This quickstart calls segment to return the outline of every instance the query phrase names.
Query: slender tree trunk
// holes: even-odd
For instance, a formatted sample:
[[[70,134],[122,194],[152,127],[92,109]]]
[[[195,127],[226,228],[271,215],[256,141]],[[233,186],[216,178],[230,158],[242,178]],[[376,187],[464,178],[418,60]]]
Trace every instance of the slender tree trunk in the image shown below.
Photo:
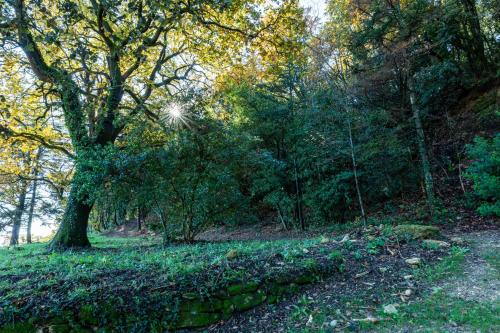
[[[352,134],[351,122],[349,118],[348,122],[349,142],[352,162],[352,166],[355,183],[355,185],[361,212],[364,226],[366,227],[367,223],[367,221],[363,202],[359,184],[357,172],[357,165],[356,161],[353,141]]]
[[[33,178],[34,178],[32,186],[32,193],[29,212],[27,224],[27,235],[26,233],[27,239],[27,243],[32,243],[31,233],[32,227],[32,223],[34,214],[34,210],[36,202],[36,195],[38,182],[37,179],[39,171],[38,166],[38,164],[42,154],[42,150],[41,146],[38,150],[36,157],[35,163],[33,167]]]
[[[89,247],[90,243],[87,234],[88,220],[93,204],[94,203],[89,203],[88,197],[84,195],[79,195],[77,185],[73,184],[69,195],[62,221],[59,228],[50,245],[51,249],[81,247]]]
[[[300,224],[301,230],[305,230],[305,222],[303,214],[302,202],[300,186],[300,182],[299,180],[296,160],[294,157],[294,173],[296,192],[296,210],[298,219]]]
[[[192,242],[193,239],[192,234],[192,216],[190,215],[188,215],[185,220],[184,225],[184,241],[188,242],[188,243]]]
[[[138,207],[137,210],[137,220],[136,227],[137,225],[137,230],[140,230],[141,226],[141,220],[140,222],[141,216],[140,207]]]
[[[284,218],[282,212],[281,214],[281,209],[278,203],[277,205],[277,209],[278,215],[283,226],[285,230],[288,230],[288,227],[286,222]]]
[[[15,212],[13,222],[12,229],[12,233],[10,241],[10,245],[19,245],[19,237],[23,213],[25,209],[25,205],[27,190],[27,183],[25,180],[21,180],[21,187]]]
[[[171,241],[171,238],[168,231],[168,224],[167,215],[159,203],[155,199],[155,208],[153,208],[153,212],[155,212],[158,216],[160,220],[162,228],[163,228],[162,237],[162,242],[164,246],[168,245]]]
[[[421,121],[419,107],[418,107],[415,93],[413,85],[413,78],[410,78],[409,83],[410,96],[410,100],[417,136],[416,136],[420,158],[422,163],[422,169],[424,178],[424,182],[425,190],[427,198],[427,202],[431,215],[434,215],[434,205],[435,201],[434,192],[433,179],[432,175],[425,142],[425,137]]]
[[[37,182],[36,178],[38,174],[38,170],[36,168],[34,174],[35,178],[33,181],[32,189],[32,193],[29,212],[27,226],[27,235],[26,233],[27,239],[27,243],[32,243],[31,233],[33,217],[34,215],[34,210],[36,202],[36,198],[37,186],[38,182]]]
[[[137,222],[137,229],[139,232],[142,228],[142,221],[143,213],[141,207],[138,207],[138,210],[137,215],[138,213]]]
[[[461,187],[463,194],[466,194],[466,190],[463,182],[462,171],[462,165],[460,160],[459,158],[458,170],[458,174]]]

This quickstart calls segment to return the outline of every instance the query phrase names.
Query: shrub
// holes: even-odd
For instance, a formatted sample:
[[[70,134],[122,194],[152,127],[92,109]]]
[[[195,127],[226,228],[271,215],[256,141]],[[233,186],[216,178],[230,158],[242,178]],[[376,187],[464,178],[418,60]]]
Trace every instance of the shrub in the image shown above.
[[[500,192],[500,134],[497,134],[494,138],[488,139],[480,137],[476,137],[473,144],[467,146],[467,153],[469,158],[473,160],[472,164],[468,168],[465,177],[473,182],[474,195],[476,199],[478,212],[482,215],[489,215],[500,216],[500,203],[498,195]]]

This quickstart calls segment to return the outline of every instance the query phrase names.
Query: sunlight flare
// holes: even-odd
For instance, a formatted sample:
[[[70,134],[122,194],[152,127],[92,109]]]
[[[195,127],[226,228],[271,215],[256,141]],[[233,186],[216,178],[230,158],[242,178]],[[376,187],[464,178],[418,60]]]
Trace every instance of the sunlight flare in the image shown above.
[[[166,122],[170,125],[182,125],[180,124],[188,125],[187,121],[188,121],[187,113],[185,107],[181,104],[177,102],[173,102],[166,107]]]

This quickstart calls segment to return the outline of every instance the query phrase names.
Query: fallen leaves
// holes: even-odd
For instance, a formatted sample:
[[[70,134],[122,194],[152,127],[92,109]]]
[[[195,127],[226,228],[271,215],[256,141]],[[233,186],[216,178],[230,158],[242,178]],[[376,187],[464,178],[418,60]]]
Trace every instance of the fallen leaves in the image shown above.
[[[398,313],[397,307],[396,309],[397,304],[388,304],[383,307],[383,310],[384,314],[393,315]]]
[[[422,261],[420,258],[416,257],[412,258],[410,258],[405,260],[406,263],[411,266],[417,266],[421,265]]]

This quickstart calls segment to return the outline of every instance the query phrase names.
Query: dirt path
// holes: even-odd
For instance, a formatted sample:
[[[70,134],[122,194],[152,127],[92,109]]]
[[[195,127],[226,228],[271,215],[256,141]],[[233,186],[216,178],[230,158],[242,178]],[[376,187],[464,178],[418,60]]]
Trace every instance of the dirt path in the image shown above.
[[[500,255],[500,231],[496,230],[485,231],[461,234],[450,235],[450,237],[459,237],[463,239],[467,242],[470,252],[466,257],[463,274],[451,277],[438,287],[443,288],[444,291],[451,296],[467,300],[482,302],[494,302],[500,300],[500,281],[498,268]]]
[[[441,318],[441,322],[436,322],[434,314],[427,318],[425,311],[416,315],[424,317],[427,324],[416,326],[407,326],[396,331],[400,333],[419,332],[475,333],[498,332],[493,327],[498,327],[498,311],[495,319],[476,310],[482,306],[488,308],[493,304],[500,304],[500,230],[491,229],[486,231],[462,232],[446,234],[450,239],[454,237],[465,241],[465,245],[469,251],[466,255],[462,271],[456,274],[452,274],[444,280],[430,286],[432,293],[438,292],[444,295],[436,299],[429,295],[425,296],[452,307],[454,302],[464,301],[475,309],[467,308],[460,311],[475,313],[477,321],[487,321],[491,324],[486,326],[490,328],[479,329],[471,327],[467,321],[460,324],[455,322],[449,318]]]

